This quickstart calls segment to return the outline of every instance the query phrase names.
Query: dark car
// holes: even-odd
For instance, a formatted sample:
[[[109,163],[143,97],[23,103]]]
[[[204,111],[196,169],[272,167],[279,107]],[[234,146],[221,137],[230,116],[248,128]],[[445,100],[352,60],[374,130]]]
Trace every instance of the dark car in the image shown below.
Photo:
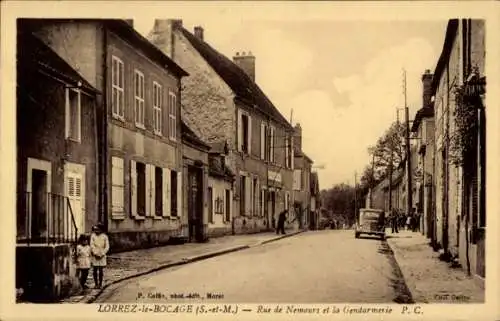
[[[355,237],[358,238],[361,234],[374,235],[379,236],[383,241],[385,238],[385,214],[383,210],[377,209],[360,209],[357,222],[355,228]]]

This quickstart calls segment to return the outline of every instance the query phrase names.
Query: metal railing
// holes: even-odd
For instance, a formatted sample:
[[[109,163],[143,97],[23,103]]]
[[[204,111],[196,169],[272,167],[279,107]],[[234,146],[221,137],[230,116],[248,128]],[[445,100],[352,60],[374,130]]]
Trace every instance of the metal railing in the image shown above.
[[[18,193],[18,210],[20,213],[17,224],[18,228],[17,243],[21,243],[29,245],[34,244],[49,244],[72,243],[77,241],[78,234],[78,230],[73,211],[68,197],[52,193],[24,192]]]

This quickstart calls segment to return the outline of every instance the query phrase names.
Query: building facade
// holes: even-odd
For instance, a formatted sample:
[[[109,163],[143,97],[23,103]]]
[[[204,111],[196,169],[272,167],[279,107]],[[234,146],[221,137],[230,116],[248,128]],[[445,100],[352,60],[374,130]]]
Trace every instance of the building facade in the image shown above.
[[[293,128],[265,95],[255,82],[255,58],[250,54],[236,54],[232,61],[213,48],[205,41],[203,28],[195,27],[194,34],[183,28],[181,20],[157,20],[148,38],[167,55],[189,72],[190,76],[183,79],[182,117],[198,136],[208,143],[225,142],[228,147],[228,154],[225,158],[227,167],[236,175],[232,198],[232,219],[235,233],[254,232],[262,231],[274,227],[279,212],[293,205],[292,177],[293,169]]]
[[[486,226],[485,201],[485,147],[484,143],[486,118],[484,100],[486,79],[484,75],[485,47],[484,36],[485,28],[483,20],[457,19],[449,21],[442,52],[437,64],[432,85],[434,97],[435,131],[435,165],[434,170],[436,189],[436,242],[443,252],[443,257],[466,268],[471,274],[484,277],[485,273],[485,248],[484,243]],[[456,140],[465,137],[469,139],[464,143]],[[464,130],[464,121],[470,127]]]
[[[295,124],[294,147],[293,181],[294,199],[293,209],[298,221],[299,228],[309,227],[310,223],[314,219],[312,210],[311,209],[311,173],[313,162],[302,150],[302,129],[299,124]]]
[[[182,204],[182,152],[180,110],[180,79],[188,74],[137,32],[130,21],[118,20],[44,20],[33,21],[37,36],[80,72],[85,79],[103,93],[97,101],[97,124],[99,164],[99,219],[106,227],[111,241],[111,251],[117,251],[166,243],[171,236],[176,236],[187,230],[183,225],[181,217],[186,214]]]
[[[25,297],[32,300],[55,299],[68,294],[74,289],[76,272],[71,256],[78,236],[89,231],[90,227],[97,218],[98,209],[97,184],[97,161],[96,98],[98,91],[56,53],[36,37],[22,20],[18,20],[17,55],[17,207],[16,288],[23,288]]]

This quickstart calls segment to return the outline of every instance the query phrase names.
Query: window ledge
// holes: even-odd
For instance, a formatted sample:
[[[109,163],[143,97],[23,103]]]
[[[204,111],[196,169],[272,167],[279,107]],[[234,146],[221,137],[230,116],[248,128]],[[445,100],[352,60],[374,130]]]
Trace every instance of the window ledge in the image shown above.
[[[81,139],[77,139],[69,137],[65,138],[69,141],[76,143],[81,143]]]
[[[145,216],[135,215],[132,217],[136,220],[145,220],[146,218]]]
[[[177,216],[168,216],[169,219],[174,220],[178,220],[181,219]]]
[[[115,214],[113,215],[112,213],[111,219],[114,220],[123,220],[127,217],[123,214]]]
[[[153,216],[153,219],[156,220],[163,220],[163,217],[162,216],[158,216],[157,215]]]
[[[141,130],[146,130],[145,126],[144,124],[136,123],[135,124],[136,128],[143,129]]]

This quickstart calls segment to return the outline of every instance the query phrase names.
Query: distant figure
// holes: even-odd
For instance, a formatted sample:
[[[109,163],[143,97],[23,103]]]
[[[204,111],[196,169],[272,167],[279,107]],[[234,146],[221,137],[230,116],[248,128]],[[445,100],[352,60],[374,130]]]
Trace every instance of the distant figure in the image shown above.
[[[284,226],[286,219],[286,215],[288,211],[288,210],[284,209],[279,215],[277,225],[276,233],[279,234],[286,234],[285,231]]]
[[[76,250],[77,258],[77,267],[78,275],[81,287],[85,290],[87,288],[86,284],[91,264],[91,249],[89,243],[89,239],[88,235],[81,234],[79,238],[78,243]]]
[[[398,214],[396,210],[393,210],[391,214],[390,220],[392,229],[392,233],[399,233],[398,229],[399,219]]]
[[[109,249],[109,241],[107,236],[104,232],[104,227],[102,224],[98,224],[93,227],[93,232],[90,239],[90,244],[92,255],[93,275],[95,286],[95,288],[101,288],[103,280],[103,272],[104,268],[107,264],[106,256]]]
[[[406,230],[410,230],[411,228],[412,221],[412,217],[411,214],[408,214],[406,217]]]

